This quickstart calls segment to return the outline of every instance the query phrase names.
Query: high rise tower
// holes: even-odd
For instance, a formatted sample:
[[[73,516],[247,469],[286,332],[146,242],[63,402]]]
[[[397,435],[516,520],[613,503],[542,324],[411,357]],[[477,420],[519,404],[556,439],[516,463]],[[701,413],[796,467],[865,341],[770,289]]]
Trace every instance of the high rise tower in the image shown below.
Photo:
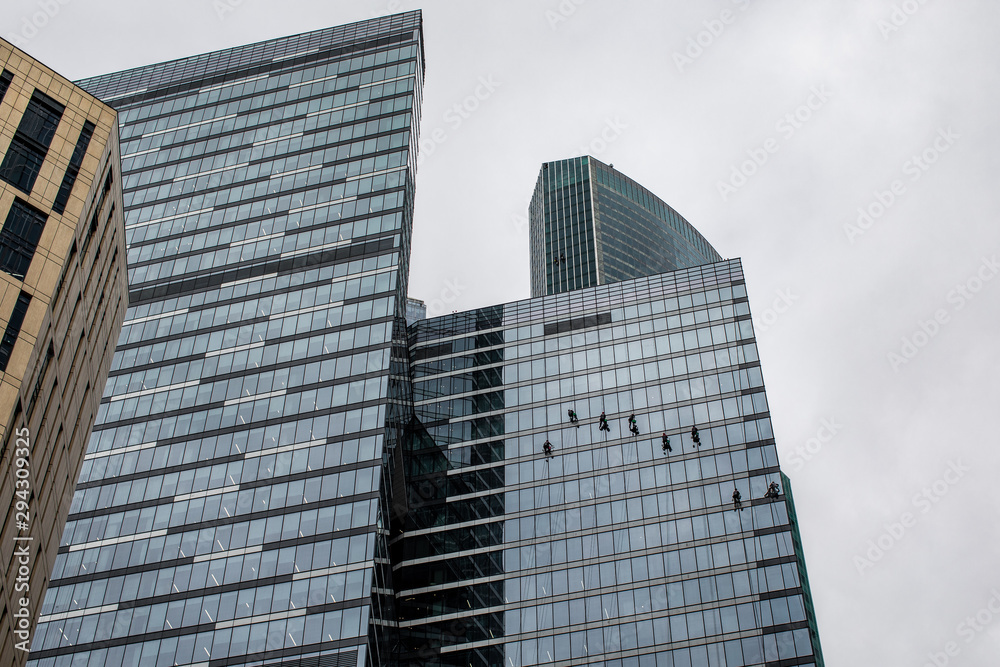
[[[620,281],[719,261],[721,257],[696,229],[668,205],[636,182],[592,157],[584,156],[542,164],[529,209],[529,228],[531,251],[531,290],[534,297]]]
[[[780,473],[739,259],[725,261],[671,208],[609,167],[585,157],[544,166],[532,205],[532,283],[543,297],[425,320],[406,294],[423,58],[420,12],[412,12],[89,79],[82,84],[120,109],[131,302],[32,647],[32,666],[222,666],[503,665],[823,665],[788,481]]]
[[[617,665],[823,665],[788,480],[780,472],[740,261],[731,260],[420,321],[409,326],[416,420],[408,456],[411,496],[406,533],[392,543],[406,665]]]
[[[44,65],[0,39],[0,255],[0,480],[0,506],[3,518],[0,551],[0,665],[23,666],[56,554],[74,488],[128,302],[117,120],[114,111]]]
[[[724,261],[693,227],[647,190],[591,157],[543,164],[530,209],[533,299],[415,322],[408,329],[415,415],[407,460],[410,506],[404,534],[393,540],[391,549],[398,586],[402,663],[408,665],[705,665],[823,665],[823,661],[788,478],[780,472],[740,260]]]
[[[119,109],[131,301],[33,644],[32,665],[325,665],[381,664],[394,644],[392,600],[384,539],[399,395],[393,345],[406,343],[403,331],[423,57],[420,12],[410,12],[106,75],[80,82],[85,89]]]

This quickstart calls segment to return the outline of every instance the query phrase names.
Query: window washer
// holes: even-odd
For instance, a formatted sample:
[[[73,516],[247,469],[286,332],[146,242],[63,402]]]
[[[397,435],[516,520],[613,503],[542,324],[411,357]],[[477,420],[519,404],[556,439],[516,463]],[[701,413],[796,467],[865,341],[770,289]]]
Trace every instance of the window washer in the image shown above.
[[[765,498],[776,499],[780,496],[780,487],[776,482],[772,481],[769,486],[767,491],[764,496]]]
[[[543,445],[543,452],[547,457],[552,456],[553,449],[551,444],[547,439]]]
[[[610,430],[605,413],[604,414],[603,410],[599,418],[599,430],[601,431],[610,432]]]
[[[695,445],[699,447],[701,443],[700,438],[699,432],[696,426],[693,426],[691,432],[691,437]]]
[[[741,493],[735,488],[732,497],[734,505],[734,511],[742,511]]]
[[[577,415],[574,410],[570,409],[568,411],[568,416],[571,424],[576,424],[578,423],[578,419]]]
[[[664,432],[662,436],[662,447],[664,454],[672,451],[669,438],[665,432]]]

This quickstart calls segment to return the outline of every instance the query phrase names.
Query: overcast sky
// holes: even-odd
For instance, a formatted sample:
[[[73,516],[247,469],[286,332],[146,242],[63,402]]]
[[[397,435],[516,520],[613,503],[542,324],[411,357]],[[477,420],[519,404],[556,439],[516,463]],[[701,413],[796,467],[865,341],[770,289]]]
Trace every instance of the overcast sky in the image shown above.
[[[794,486],[825,655],[830,665],[995,665],[1000,651],[1000,499],[995,478],[998,469],[1000,233],[997,217],[1000,138],[997,120],[1000,5],[985,0],[813,1],[714,0],[710,2],[575,0],[481,2],[196,0],[144,3],[119,0],[3,0],[0,34],[55,69],[75,79],[410,9],[424,8],[427,68],[410,293],[428,302],[433,315],[529,297],[527,206],[541,162],[591,153],[654,191],[695,225],[724,257],[742,257],[781,461]]]

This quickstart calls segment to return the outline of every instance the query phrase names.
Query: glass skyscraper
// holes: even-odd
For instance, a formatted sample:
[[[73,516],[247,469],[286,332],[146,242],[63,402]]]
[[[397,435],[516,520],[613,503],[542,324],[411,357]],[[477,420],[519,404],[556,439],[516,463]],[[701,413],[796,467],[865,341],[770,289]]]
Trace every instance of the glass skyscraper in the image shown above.
[[[387,559],[388,487],[405,388],[394,364],[405,363],[404,316],[420,99],[424,69],[420,12],[411,12],[92,78],[79,85],[119,110],[131,300],[32,646],[31,664],[39,667],[285,664],[337,666],[383,664],[394,645],[395,614]]]
[[[656,274],[718,261],[722,258],[696,229],[667,204],[632,179],[589,155],[542,164],[529,209],[529,232],[531,248],[531,290],[534,297]]]
[[[392,543],[405,665],[549,665],[666,666],[823,665],[787,479],[780,474],[740,262],[734,260],[420,321],[409,327],[415,418],[409,453],[410,508],[405,534]]]
[[[119,110],[130,303],[35,636],[31,667],[222,666],[345,667],[385,665],[704,667],[823,665],[788,483],[778,466],[740,262],[724,260],[669,206],[610,167],[588,157],[545,164],[530,208],[533,299],[424,320],[418,301],[406,299],[423,60],[421,14],[411,12],[88,79],[80,85]]]

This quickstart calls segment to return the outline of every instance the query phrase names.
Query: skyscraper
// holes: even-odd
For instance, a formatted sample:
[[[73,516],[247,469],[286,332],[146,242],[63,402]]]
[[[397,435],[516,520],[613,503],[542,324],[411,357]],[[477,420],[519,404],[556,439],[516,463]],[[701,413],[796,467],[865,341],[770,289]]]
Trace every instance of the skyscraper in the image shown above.
[[[823,665],[788,482],[780,473],[740,261],[732,260],[420,321],[409,327],[415,413],[407,470],[412,491],[405,533],[393,542],[405,665],[687,665]]]
[[[420,12],[412,12],[88,79],[82,86],[119,108],[131,302],[33,643],[32,666],[89,665],[491,665],[812,665],[822,662],[787,482],[779,473],[739,260],[723,262],[693,228],[647,191],[590,157],[550,164],[533,199],[532,266],[549,296],[406,324],[406,293],[423,60]]]
[[[542,164],[529,209],[529,230],[531,249],[531,290],[534,297],[661,273],[718,261],[722,258],[696,229],[668,205],[645,188],[613,168],[589,156]]]
[[[609,167],[587,157],[544,164],[530,209],[533,299],[416,322],[408,327],[415,416],[407,456],[410,506],[404,533],[392,541],[404,664],[519,666],[551,663],[581,665],[823,665],[823,660],[788,479],[780,474],[740,260],[722,261],[698,232],[655,196]]]
[[[359,665],[385,663],[395,618],[386,550],[388,488],[398,421],[395,359],[405,359],[404,315],[423,58],[420,12],[410,12],[87,79],[81,86],[119,109],[131,300],[33,644],[32,665],[240,665],[244,664]]]
[[[0,554],[0,665],[23,665],[54,560],[71,498],[127,304],[119,147],[115,112],[44,65],[0,39],[0,241],[0,452],[0,505],[3,509]]]

